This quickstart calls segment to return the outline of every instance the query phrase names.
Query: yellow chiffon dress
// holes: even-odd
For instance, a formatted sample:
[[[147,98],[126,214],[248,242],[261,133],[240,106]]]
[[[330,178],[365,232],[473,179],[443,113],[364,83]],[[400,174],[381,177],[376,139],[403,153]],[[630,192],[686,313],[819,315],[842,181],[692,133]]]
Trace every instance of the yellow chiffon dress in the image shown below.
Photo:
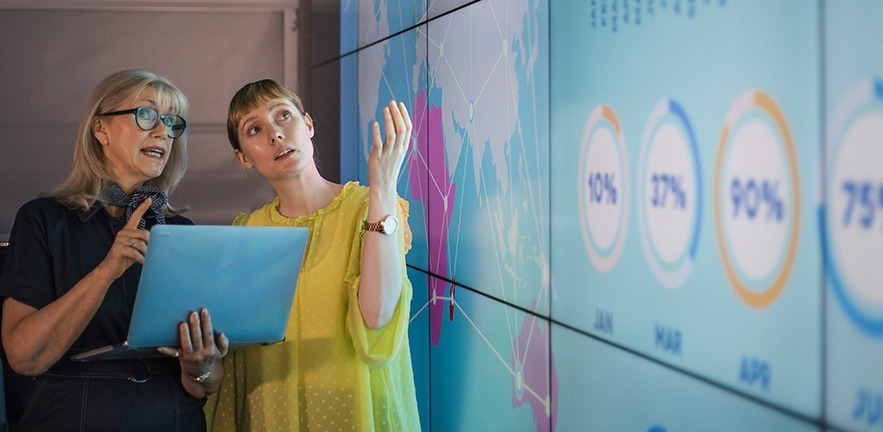
[[[311,230],[284,343],[249,347],[229,352],[225,360],[225,376],[220,390],[209,398],[205,408],[209,431],[420,431],[408,338],[408,328],[412,288],[405,269],[405,254],[410,248],[410,229],[407,223],[408,202],[398,197],[401,228],[398,233],[402,271],[402,294],[390,323],[378,330],[365,327],[358,303],[361,251],[364,232],[363,223],[367,216],[368,188],[351,181],[329,205],[311,214],[291,219],[279,213],[277,198],[250,214],[239,214],[232,225],[273,226],[304,226]],[[246,314],[260,314],[260,311],[242,311]]]

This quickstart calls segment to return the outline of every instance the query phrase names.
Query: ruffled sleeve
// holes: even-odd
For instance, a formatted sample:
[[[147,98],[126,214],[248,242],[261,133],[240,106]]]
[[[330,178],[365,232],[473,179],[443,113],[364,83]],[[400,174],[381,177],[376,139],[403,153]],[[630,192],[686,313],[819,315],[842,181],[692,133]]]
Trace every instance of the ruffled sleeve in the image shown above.
[[[231,224],[233,226],[241,226],[245,225],[248,220],[248,216],[246,213],[242,212],[240,214],[235,217]]]
[[[386,326],[378,329],[371,329],[366,326],[359,306],[358,296],[360,284],[361,259],[362,253],[364,230],[363,222],[367,217],[367,200],[354,227],[355,239],[350,252],[349,263],[345,280],[348,290],[347,326],[357,355],[360,360],[372,367],[383,367],[390,363],[401,350],[407,335],[412,295],[412,286],[407,276],[405,261],[405,255],[411,247],[411,230],[407,221],[409,205],[404,199],[398,197],[400,228],[398,235],[402,281],[401,295],[391,320]]]

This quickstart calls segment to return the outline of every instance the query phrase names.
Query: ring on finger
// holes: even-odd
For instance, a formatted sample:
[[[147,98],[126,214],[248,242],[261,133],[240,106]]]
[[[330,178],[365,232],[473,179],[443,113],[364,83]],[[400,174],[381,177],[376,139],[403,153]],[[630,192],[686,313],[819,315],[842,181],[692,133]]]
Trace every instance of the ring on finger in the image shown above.
[[[129,243],[130,246],[134,246],[137,240],[136,238],[130,238],[128,243]]]
[[[181,352],[179,351],[175,351],[175,355],[174,356],[175,358],[179,358],[181,354]]]

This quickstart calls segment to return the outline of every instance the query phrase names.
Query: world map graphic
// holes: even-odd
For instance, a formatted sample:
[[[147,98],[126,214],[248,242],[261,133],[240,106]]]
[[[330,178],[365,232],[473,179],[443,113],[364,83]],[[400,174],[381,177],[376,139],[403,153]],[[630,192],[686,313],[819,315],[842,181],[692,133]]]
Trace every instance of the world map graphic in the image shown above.
[[[411,107],[415,131],[398,192],[412,203],[409,222],[414,232],[414,249],[409,255],[409,264],[421,266],[420,247],[427,248],[426,267],[430,275],[428,305],[411,307],[416,314],[428,310],[432,345],[437,347],[443,339],[445,323],[464,319],[511,375],[512,409],[529,406],[537,431],[555,430],[557,378],[550,353],[548,324],[536,316],[548,315],[549,302],[548,223],[548,61],[538,54],[547,33],[545,2],[523,1],[483,1],[385,40],[382,36],[408,27],[408,22],[426,21],[426,16],[409,16],[414,6],[379,0],[360,7],[360,44],[379,38],[380,42],[359,52],[359,116],[363,156],[370,150],[367,130],[389,100],[403,100]],[[470,304],[459,301],[456,287],[451,280],[529,312],[507,307],[498,325],[507,327],[508,341],[490,335],[496,332],[470,316]],[[359,172],[367,173],[364,160]]]

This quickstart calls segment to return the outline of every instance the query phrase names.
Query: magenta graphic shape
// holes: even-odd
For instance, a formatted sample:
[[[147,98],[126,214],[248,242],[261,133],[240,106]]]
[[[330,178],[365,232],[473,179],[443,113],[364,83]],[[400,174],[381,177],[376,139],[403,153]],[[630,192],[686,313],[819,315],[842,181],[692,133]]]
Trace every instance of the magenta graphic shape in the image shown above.
[[[425,90],[418,93],[414,105],[422,112],[416,113],[415,132],[417,139],[416,153],[411,155],[409,162],[409,177],[412,188],[411,192],[414,199],[423,202],[428,236],[429,260],[428,264],[430,273],[444,277],[449,277],[448,237],[455,196],[455,184],[451,182],[448,173],[442,124],[442,111],[440,107],[427,105]],[[438,345],[440,338],[445,309],[453,306],[453,301],[438,300],[444,296],[448,283],[442,279],[430,277],[429,286],[430,291],[429,300],[430,325],[432,337],[432,345]]]

